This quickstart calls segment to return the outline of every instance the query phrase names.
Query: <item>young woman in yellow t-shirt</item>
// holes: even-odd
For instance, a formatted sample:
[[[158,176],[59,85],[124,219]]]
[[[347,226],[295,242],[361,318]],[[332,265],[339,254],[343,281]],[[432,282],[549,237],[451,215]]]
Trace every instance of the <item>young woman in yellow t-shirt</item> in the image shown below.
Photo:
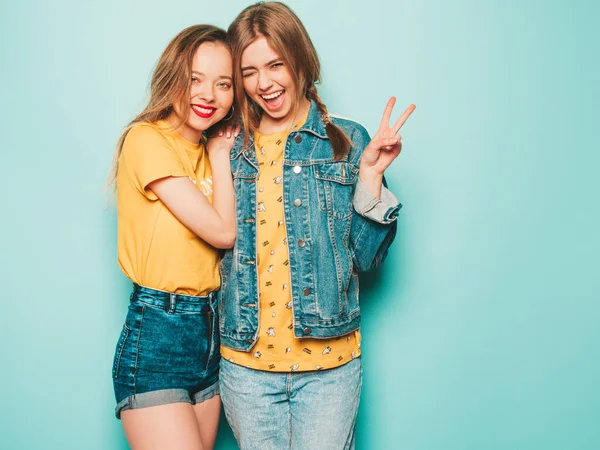
[[[214,444],[220,412],[218,379],[219,363],[219,338],[215,294],[221,284],[218,270],[219,250],[232,247],[235,237],[235,210],[229,156],[236,132],[224,127],[227,121],[235,121],[231,54],[226,32],[210,25],[196,25],[183,30],[169,44],[159,60],[151,80],[150,99],[146,107],[128,126],[119,140],[114,166],[118,212],[118,258],[120,267],[134,285],[126,320],[116,347],[112,373],[117,404],[116,414],[122,421],[125,433],[132,448],[141,449],[211,449]],[[203,134],[210,129],[223,131],[212,132],[213,138],[207,140]]]

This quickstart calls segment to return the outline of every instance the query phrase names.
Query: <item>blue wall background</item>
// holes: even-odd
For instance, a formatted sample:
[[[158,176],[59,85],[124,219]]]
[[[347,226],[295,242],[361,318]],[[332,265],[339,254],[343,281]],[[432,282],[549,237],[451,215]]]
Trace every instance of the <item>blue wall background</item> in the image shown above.
[[[412,101],[419,106],[403,130],[404,152],[388,173],[390,185],[404,203],[397,240],[383,269],[363,278],[365,380],[357,434],[359,449],[457,450],[462,449],[600,449],[600,275],[599,139],[597,134],[600,102],[600,6],[593,0],[418,1],[289,1],[307,27],[323,60],[324,82],[321,91],[332,112],[359,120],[374,133],[388,95],[399,97],[398,113]],[[0,23],[1,169],[0,278],[2,282],[0,325],[1,388],[0,447],[8,449],[126,449],[119,422],[114,417],[110,370],[114,345],[126,310],[129,286],[116,265],[116,225],[114,205],[102,190],[120,128],[143,106],[152,67],[170,38],[187,25],[206,22],[226,27],[247,1],[22,1],[1,5]],[[217,449],[234,449],[236,443],[224,422]]]

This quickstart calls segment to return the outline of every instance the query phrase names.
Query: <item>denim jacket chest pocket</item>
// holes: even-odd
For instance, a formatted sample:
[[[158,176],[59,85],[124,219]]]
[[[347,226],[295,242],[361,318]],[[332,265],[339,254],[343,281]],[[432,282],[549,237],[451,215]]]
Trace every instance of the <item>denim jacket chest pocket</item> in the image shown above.
[[[358,169],[346,160],[315,164],[314,169],[319,199],[319,206],[321,210],[336,219],[341,220],[348,219],[352,214],[352,197]]]

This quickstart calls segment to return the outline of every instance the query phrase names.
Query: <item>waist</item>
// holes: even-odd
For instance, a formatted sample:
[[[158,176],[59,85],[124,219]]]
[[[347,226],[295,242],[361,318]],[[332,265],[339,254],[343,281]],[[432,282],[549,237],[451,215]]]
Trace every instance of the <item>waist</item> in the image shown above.
[[[168,312],[199,310],[213,311],[215,306],[217,291],[213,291],[204,296],[200,296],[181,294],[160,290],[142,286],[134,282],[130,300],[133,301],[139,301],[148,305],[161,308]]]

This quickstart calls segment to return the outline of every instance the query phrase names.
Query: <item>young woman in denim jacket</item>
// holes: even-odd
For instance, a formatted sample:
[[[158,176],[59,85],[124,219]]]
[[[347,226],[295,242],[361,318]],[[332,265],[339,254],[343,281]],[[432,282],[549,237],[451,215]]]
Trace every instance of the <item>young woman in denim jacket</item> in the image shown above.
[[[151,81],[151,93],[148,105],[129,125],[120,139],[115,159],[115,171],[118,214],[118,256],[121,269],[134,283],[127,317],[115,351],[113,373],[117,417],[121,418],[128,441],[133,449],[211,449],[214,444],[220,412],[220,400],[218,394],[219,343],[216,319],[216,293],[220,284],[218,269],[219,249],[232,247],[235,236],[235,211],[229,157],[234,138],[229,131],[208,141],[202,136],[204,131],[233,116],[233,78],[230,48],[225,31],[209,25],[197,25],[185,29],[171,41],[158,62]]]
[[[221,359],[220,393],[228,420],[242,449],[345,449],[354,447],[354,427],[360,396],[362,371],[360,355],[358,273],[380,265],[395,235],[399,203],[383,185],[383,172],[400,152],[401,142],[397,132],[415,107],[411,106],[392,127],[388,126],[395,99],[389,101],[379,129],[372,140],[361,124],[329,115],[314,86],[319,81],[320,69],[317,54],[302,23],[290,9],[281,3],[269,2],[247,7],[230,26],[237,97],[243,118],[244,137],[237,140],[230,157],[237,203],[237,238],[233,250],[227,252],[222,262],[222,299],[220,303]]]

